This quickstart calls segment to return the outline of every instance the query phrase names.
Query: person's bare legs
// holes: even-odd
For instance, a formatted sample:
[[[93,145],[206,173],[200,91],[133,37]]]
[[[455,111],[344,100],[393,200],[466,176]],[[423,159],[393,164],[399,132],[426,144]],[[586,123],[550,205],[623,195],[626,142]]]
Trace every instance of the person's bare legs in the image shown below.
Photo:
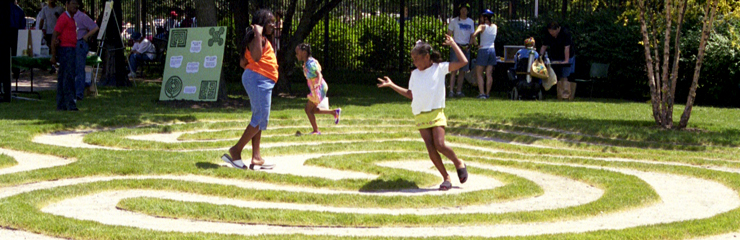
[[[255,165],[263,165],[265,160],[261,158],[260,151],[261,134],[262,130],[259,130],[254,136],[252,139],[252,158],[251,163]]]
[[[440,173],[445,181],[451,181],[451,180],[445,168],[437,149],[436,150],[433,135],[433,130],[429,128],[427,129],[420,129],[419,131],[424,141],[430,158],[434,165]]]
[[[304,110],[305,111],[307,115],[314,132],[318,132],[319,131],[317,125],[315,117],[315,114],[328,114],[333,116],[336,117],[336,112],[335,110],[331,110],[325,109],[324,110],[317,108],[317,107],[313,102],[309,101],[308,101]]]
[[[485,91],[486,96],[489,96],[492,86],[493,80],[493,74],[494,66],[486,66],[486,93]],[[480,82],[479,83],[480,85]]]
[[[454,94],[450,97],[454,97],[455,92],[454,89],[456,77],[459,71],[452,71],[454,72],[450,72],[450,75],[449,88],[448,92],[452,92]]]
[[[464,81],[465,71],[460,70],[458,71],[457,80],[457,89],[456,93],[461,93],[462,91],[462,86]]]
[[[476,75],[479,91],[480,94],[484,94],[484,88],[483,75],[483,71],[484,67],[482,66],[476,66],[475,71],[476,71]]]
[[[257,134],[261,132],[258,127],[254,127],[249,124],[245,130],[240,138],[237,143],[228,150],[230,155],[233,160],[241,160],[241,153],[244,148],[248,142],[254,138]],[[259,149],[255,150],[253,141],[253,156],[255,151],[259,152]]]
[[[454,151],[450,147],[446,146],[445,141],[445,128],[441,126],[436,126],[431,129],[433,138],[434,148],[440,153],[445,156],[452,161],[457,169],[460,169],[466,166],[462,160],[458,159]]]

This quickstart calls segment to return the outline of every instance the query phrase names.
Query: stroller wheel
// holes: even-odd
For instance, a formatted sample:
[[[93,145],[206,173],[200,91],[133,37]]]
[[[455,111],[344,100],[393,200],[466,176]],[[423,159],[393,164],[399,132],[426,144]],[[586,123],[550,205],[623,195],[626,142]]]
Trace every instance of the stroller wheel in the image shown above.
[[[511,100],[519,100],[519,96],[518,91],[516,87],[513,87],[510,94]]]

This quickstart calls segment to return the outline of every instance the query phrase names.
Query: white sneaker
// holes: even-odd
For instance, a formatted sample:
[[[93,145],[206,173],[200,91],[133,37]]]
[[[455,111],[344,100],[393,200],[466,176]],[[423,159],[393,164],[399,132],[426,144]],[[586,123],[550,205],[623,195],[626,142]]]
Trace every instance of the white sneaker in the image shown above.
[[[136,76],[137,75],[133,72],[130,72],[128,75],[129,78],[135,78]]]

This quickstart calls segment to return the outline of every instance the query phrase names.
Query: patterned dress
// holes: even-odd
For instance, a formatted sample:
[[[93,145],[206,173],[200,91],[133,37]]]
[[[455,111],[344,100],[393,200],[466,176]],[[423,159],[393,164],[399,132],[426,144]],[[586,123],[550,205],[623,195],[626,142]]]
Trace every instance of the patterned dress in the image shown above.
[[[321,67],[318,61],[312,57],[309,57],[307,61],[304,63],[303,68],[304,74],[307,80],[307,83],[311,93],[307,95],[307,98],[313,103],[318,106],[325,97],[328,90],[328,86],[324,79],[320,77]]]

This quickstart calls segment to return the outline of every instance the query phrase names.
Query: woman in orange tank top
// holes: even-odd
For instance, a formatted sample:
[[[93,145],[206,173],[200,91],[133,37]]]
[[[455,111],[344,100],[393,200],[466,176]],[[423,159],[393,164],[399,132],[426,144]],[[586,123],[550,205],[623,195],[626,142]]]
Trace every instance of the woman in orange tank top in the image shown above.
[[[260,142],[262,130],[266,130],[269,118],[270,111],[272,90],[278,79],[278,64],[271,43],[274,38],[275,18],[271,12],[263,9],[254,14],[251,26],[248,30],[242,43],[246,50],[239,64],[245,69],[242,78],[242,83],[249,97],[252,113],[251,121],[236,144],[229,149],[228,153],[223,155],[222,159],[236,168],[245,169],[270,169],[274,167],[274,163],[266,162],[260,155]],[[251,139],[252,145],[252,159],[248,167],[242,162],[241,151]]]

